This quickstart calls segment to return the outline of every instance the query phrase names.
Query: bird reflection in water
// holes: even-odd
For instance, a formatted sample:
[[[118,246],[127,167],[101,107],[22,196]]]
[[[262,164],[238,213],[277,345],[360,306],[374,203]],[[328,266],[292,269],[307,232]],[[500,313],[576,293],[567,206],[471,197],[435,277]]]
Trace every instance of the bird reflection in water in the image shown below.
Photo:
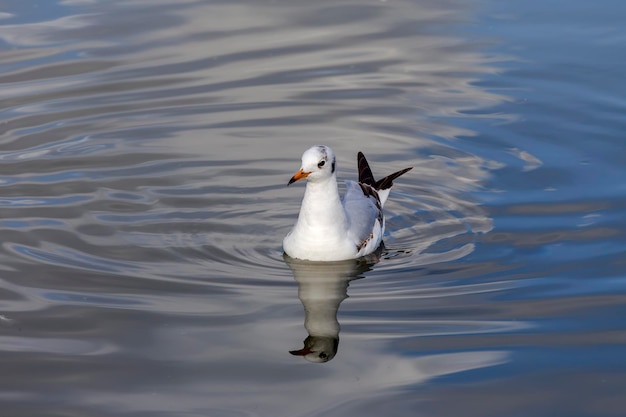
[[[369,270],[379,260],[380,250],[368,257],[352,260],[329,262],[314,262],[295,259],[285,255],[285,261],[292,271],[298,284],[298,296],[304,306],[305,318],[304,326],[309,335],[304,341],[303,349],[289,351],[292,355],[301,356],[310,362],[319,363],[327,362],[334,358],[338,350],[340,325],[337,319],[337,312],[342,301],[348,297],[347,290],[350,281],[363,278],[362,274]]]

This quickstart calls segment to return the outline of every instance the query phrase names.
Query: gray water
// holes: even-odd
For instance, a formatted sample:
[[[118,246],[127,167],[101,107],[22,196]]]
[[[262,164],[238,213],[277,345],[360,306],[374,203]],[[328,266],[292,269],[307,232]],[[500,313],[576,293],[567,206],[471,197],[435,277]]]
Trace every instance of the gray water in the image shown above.
[[[0,411],[1,416],[482,416],[626,416],[626,82],[626,5],[619,1],[547,1],[503,2],[473,0],[299,1],[191,1],[18,0],[3,2],[0,17]],[[300,183],[287,187],[305,149],[319,142],[331,146],[337,155],[339,179],[356,178],[356,152],[364,151],[377,178],[411,165],[415,169],[398,179],[386,206],[385,248],[379,259],[318,265],[284,259],[280,242],[295,222],[304,188]],[[292,355],[307,344],[321,346],[323,358]]]

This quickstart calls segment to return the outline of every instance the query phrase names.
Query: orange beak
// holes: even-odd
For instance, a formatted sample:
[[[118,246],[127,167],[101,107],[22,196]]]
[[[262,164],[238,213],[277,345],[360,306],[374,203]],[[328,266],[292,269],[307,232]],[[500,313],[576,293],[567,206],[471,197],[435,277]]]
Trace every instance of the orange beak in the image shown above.
[[[304,348],[299,350],[295,350],[289,351],[289,353],[295,356],[305,356],[308,354],[313,352],[310,348],[306,347]]]
[[[306,178],[310,173],[311,172],[304,172],[301,168],[290,180],[288,183],[288,185],[290,185],[295,182],[302,179]]]

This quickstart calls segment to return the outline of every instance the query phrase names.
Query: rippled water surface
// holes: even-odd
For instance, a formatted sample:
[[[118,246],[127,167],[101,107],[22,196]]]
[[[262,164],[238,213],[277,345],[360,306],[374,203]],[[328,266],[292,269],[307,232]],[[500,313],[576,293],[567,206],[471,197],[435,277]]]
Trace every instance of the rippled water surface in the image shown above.
[[[618,1],[495,2],[475,0],[294,1],[182,1],[19,0],[3,2],[0,18],[0,399],[3,416],[568,416],[623,416],[626,411],[626,115],[625,5]],[[296,219],[304,189],[300,183],[286,187],[306,147],[320,143],[331,145],[338,157],[339,179],[356,177],[356,151],[364,151],[377,178],[410,165],[414,170],[397,180],[387,205],[386,246],[379,259],[315,265],[282,257],[281,241]]]

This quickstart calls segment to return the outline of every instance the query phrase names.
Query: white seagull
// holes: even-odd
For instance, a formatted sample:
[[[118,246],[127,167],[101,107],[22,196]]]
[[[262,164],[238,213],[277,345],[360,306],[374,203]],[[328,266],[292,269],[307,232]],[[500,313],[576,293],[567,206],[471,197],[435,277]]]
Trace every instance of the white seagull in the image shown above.
[[[303,153],[301,169],[289,180],[289,185],[301,179],[307,178],[307,184],[297,223],[283,241],[283,247],[286,254],[293,258],[314,261],[334,261],[358,258],[372,253],[380,246],[385,227],[385,222],[382,209],[395,179],[411,169],[410,167],[394,173],[378,181],[374,178],[365,156],[359,151],[358,158],[359,182],[346,181],[347,190],[341,201],[337,186],[335,155],[330,147],[317,144]]]

